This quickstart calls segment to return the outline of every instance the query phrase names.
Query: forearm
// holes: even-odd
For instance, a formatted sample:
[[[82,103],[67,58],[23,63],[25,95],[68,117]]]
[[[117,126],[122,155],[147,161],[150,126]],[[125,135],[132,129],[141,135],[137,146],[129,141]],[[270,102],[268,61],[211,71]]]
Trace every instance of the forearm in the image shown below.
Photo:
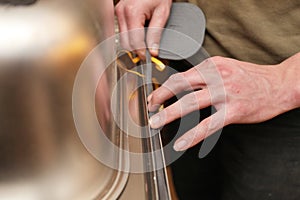
[[[300,107],[300,52],[292,56],[285,60],[285,61],[278,65],[282,83],[282,87],[280,89],[281,98],[281,102],[283,106],[283,109],[287,109],[285,111],[291,110]]]

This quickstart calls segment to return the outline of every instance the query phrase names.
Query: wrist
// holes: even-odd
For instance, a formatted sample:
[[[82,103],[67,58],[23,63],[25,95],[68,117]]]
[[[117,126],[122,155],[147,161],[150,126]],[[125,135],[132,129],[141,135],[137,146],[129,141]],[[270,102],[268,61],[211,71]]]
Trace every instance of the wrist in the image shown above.
[[[284,103],[286,108],[290,110],[300,107],[300,53],[297,54],[289,58],[278,65],[279,72],[281,77],[282,89],[281,95],[283,95],[283,99],[285,99]]]

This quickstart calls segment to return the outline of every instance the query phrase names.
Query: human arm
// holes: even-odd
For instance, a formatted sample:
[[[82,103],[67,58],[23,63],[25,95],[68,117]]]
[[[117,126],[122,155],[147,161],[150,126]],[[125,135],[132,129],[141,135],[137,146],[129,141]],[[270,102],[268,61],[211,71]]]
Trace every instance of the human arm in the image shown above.
[[[121,42],[122,46],[127,49],[136,51],[136,52],[143,60],[145,57],[145,47],[146,49],[144,28],[146,21],[150,20],[149,21],[149,29],[146,40],[148,45],[146,46],[150,48],[150,52],[153,56],[157,56],[158,54],[159,45],[162,29],[165,25],[169,16],[172,0],[120,0],[115,9],[118,20],[121,34],[122,32]]]
[[[188,71],[171,76],[163,85],[152,93],[148,98],[148,106],[150,111],[156,110],[160,104],[176,94],[186,90],[199,89],[184,96],[176,102],[155,115],[150,120],[150,125],[154,128],[158,128],[193,111],[213,105],[216,108],[217,112],[202,121],[195,127],[190,130],[177,140],[174,146],[175,150],[184,150],[198,143],[224,126],[231,124],[253,123],[257,123],[265,121],[290,110],[300,107],[300,53],[298,53],[279,64],[275,65],[259,65],[228,58],[220,57],[213,57],[206,60]]]

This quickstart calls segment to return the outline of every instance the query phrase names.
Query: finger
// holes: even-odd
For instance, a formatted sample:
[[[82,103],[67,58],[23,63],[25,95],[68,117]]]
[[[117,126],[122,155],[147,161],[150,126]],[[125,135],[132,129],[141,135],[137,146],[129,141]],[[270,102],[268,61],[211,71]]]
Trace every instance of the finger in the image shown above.
[[[122,2],[120,2],[116,5],[115,10],[115,12],[118,19],[119,30],[120,34],[120,43],[123,48],[128,50],[132,50],[130,48],[129,42],[128,31],[125,17],[124,12],[124,6]]]
[[[208,58],[206,59],[196,66],[194,68],[195,71],[192,73],[197,73],[201,76],[203,83],[204,83],[208,86],[213,85],[218,85],[222,84],[222,78],[219,73],[216,62],[216,59],[214,58]]]
[[[194,68],[182,73],[178,73],[171,76],[170,77],[166,82],[162,84],[163,85],[154,91],[152,93],[148,98],[148,103],[149,101],[148,107],[150,111],[154,111],[156,107],[164,102],[173,96],[183,91],[186,91],[191,90],[195,88],[200,88],[205,86],[204,82],[203,84],[203,79],[200,74],[199,74],[195,68]]]
[[[128,33],[129,44],[131,48],[131,50],[133,50],[137,53],[140,58],[144,60],[145,58],[145,51],[146,47],[145,40],[145,31],[144,27],[146,19],[145,15],[143,14],[138,13],[137,11],[134,11],[129,13],[127,12],[125,13],[127,20],[127,27],[130,31]]]
[[[199,109],[207,107],[211,104],[210,95],[208,90],[201,90],[186,95],[179,100],[173,104],[169,106],[160,112],[151,117],[149,121],[151,127],[156,129],[177,119]]]
[[[154,56],[158,56],[158,52],[160,41],[161,35],[169,16],[170,11],[170,7],[165,6],[161,6],[154,10],[151,21],[150,22],[149,27],[147,31],[147,45],[149,49],[151,54]]]
[[[176,141],[174,145],[174,150],[177,151],[183,151],[195,145],[200,142],[226,125],[225,120],[225,111],[226,110],[222,109],[220,110],[209,117],[205,119],[199,124],[195,127],[187,132]]]

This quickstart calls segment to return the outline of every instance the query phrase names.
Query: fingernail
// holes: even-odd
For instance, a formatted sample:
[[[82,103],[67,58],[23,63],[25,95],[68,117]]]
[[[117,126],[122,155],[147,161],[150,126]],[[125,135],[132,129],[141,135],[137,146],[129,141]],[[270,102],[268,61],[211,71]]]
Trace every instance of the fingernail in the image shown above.
[[[158,51],[159,45],[157,44],[153,44],[150,49],[151,53],[155,55],[158,55]]]
[[[173,147],[175,151],[182,151],[186,149],[187,141],[183,139],[181,140],[180,140],[174,144],[174,147]]]
[[[153,116],[149,119],[149,123],[152,128],[156,128],[160,127],[160,121],[161,119],[159,115],[155,115]]]

